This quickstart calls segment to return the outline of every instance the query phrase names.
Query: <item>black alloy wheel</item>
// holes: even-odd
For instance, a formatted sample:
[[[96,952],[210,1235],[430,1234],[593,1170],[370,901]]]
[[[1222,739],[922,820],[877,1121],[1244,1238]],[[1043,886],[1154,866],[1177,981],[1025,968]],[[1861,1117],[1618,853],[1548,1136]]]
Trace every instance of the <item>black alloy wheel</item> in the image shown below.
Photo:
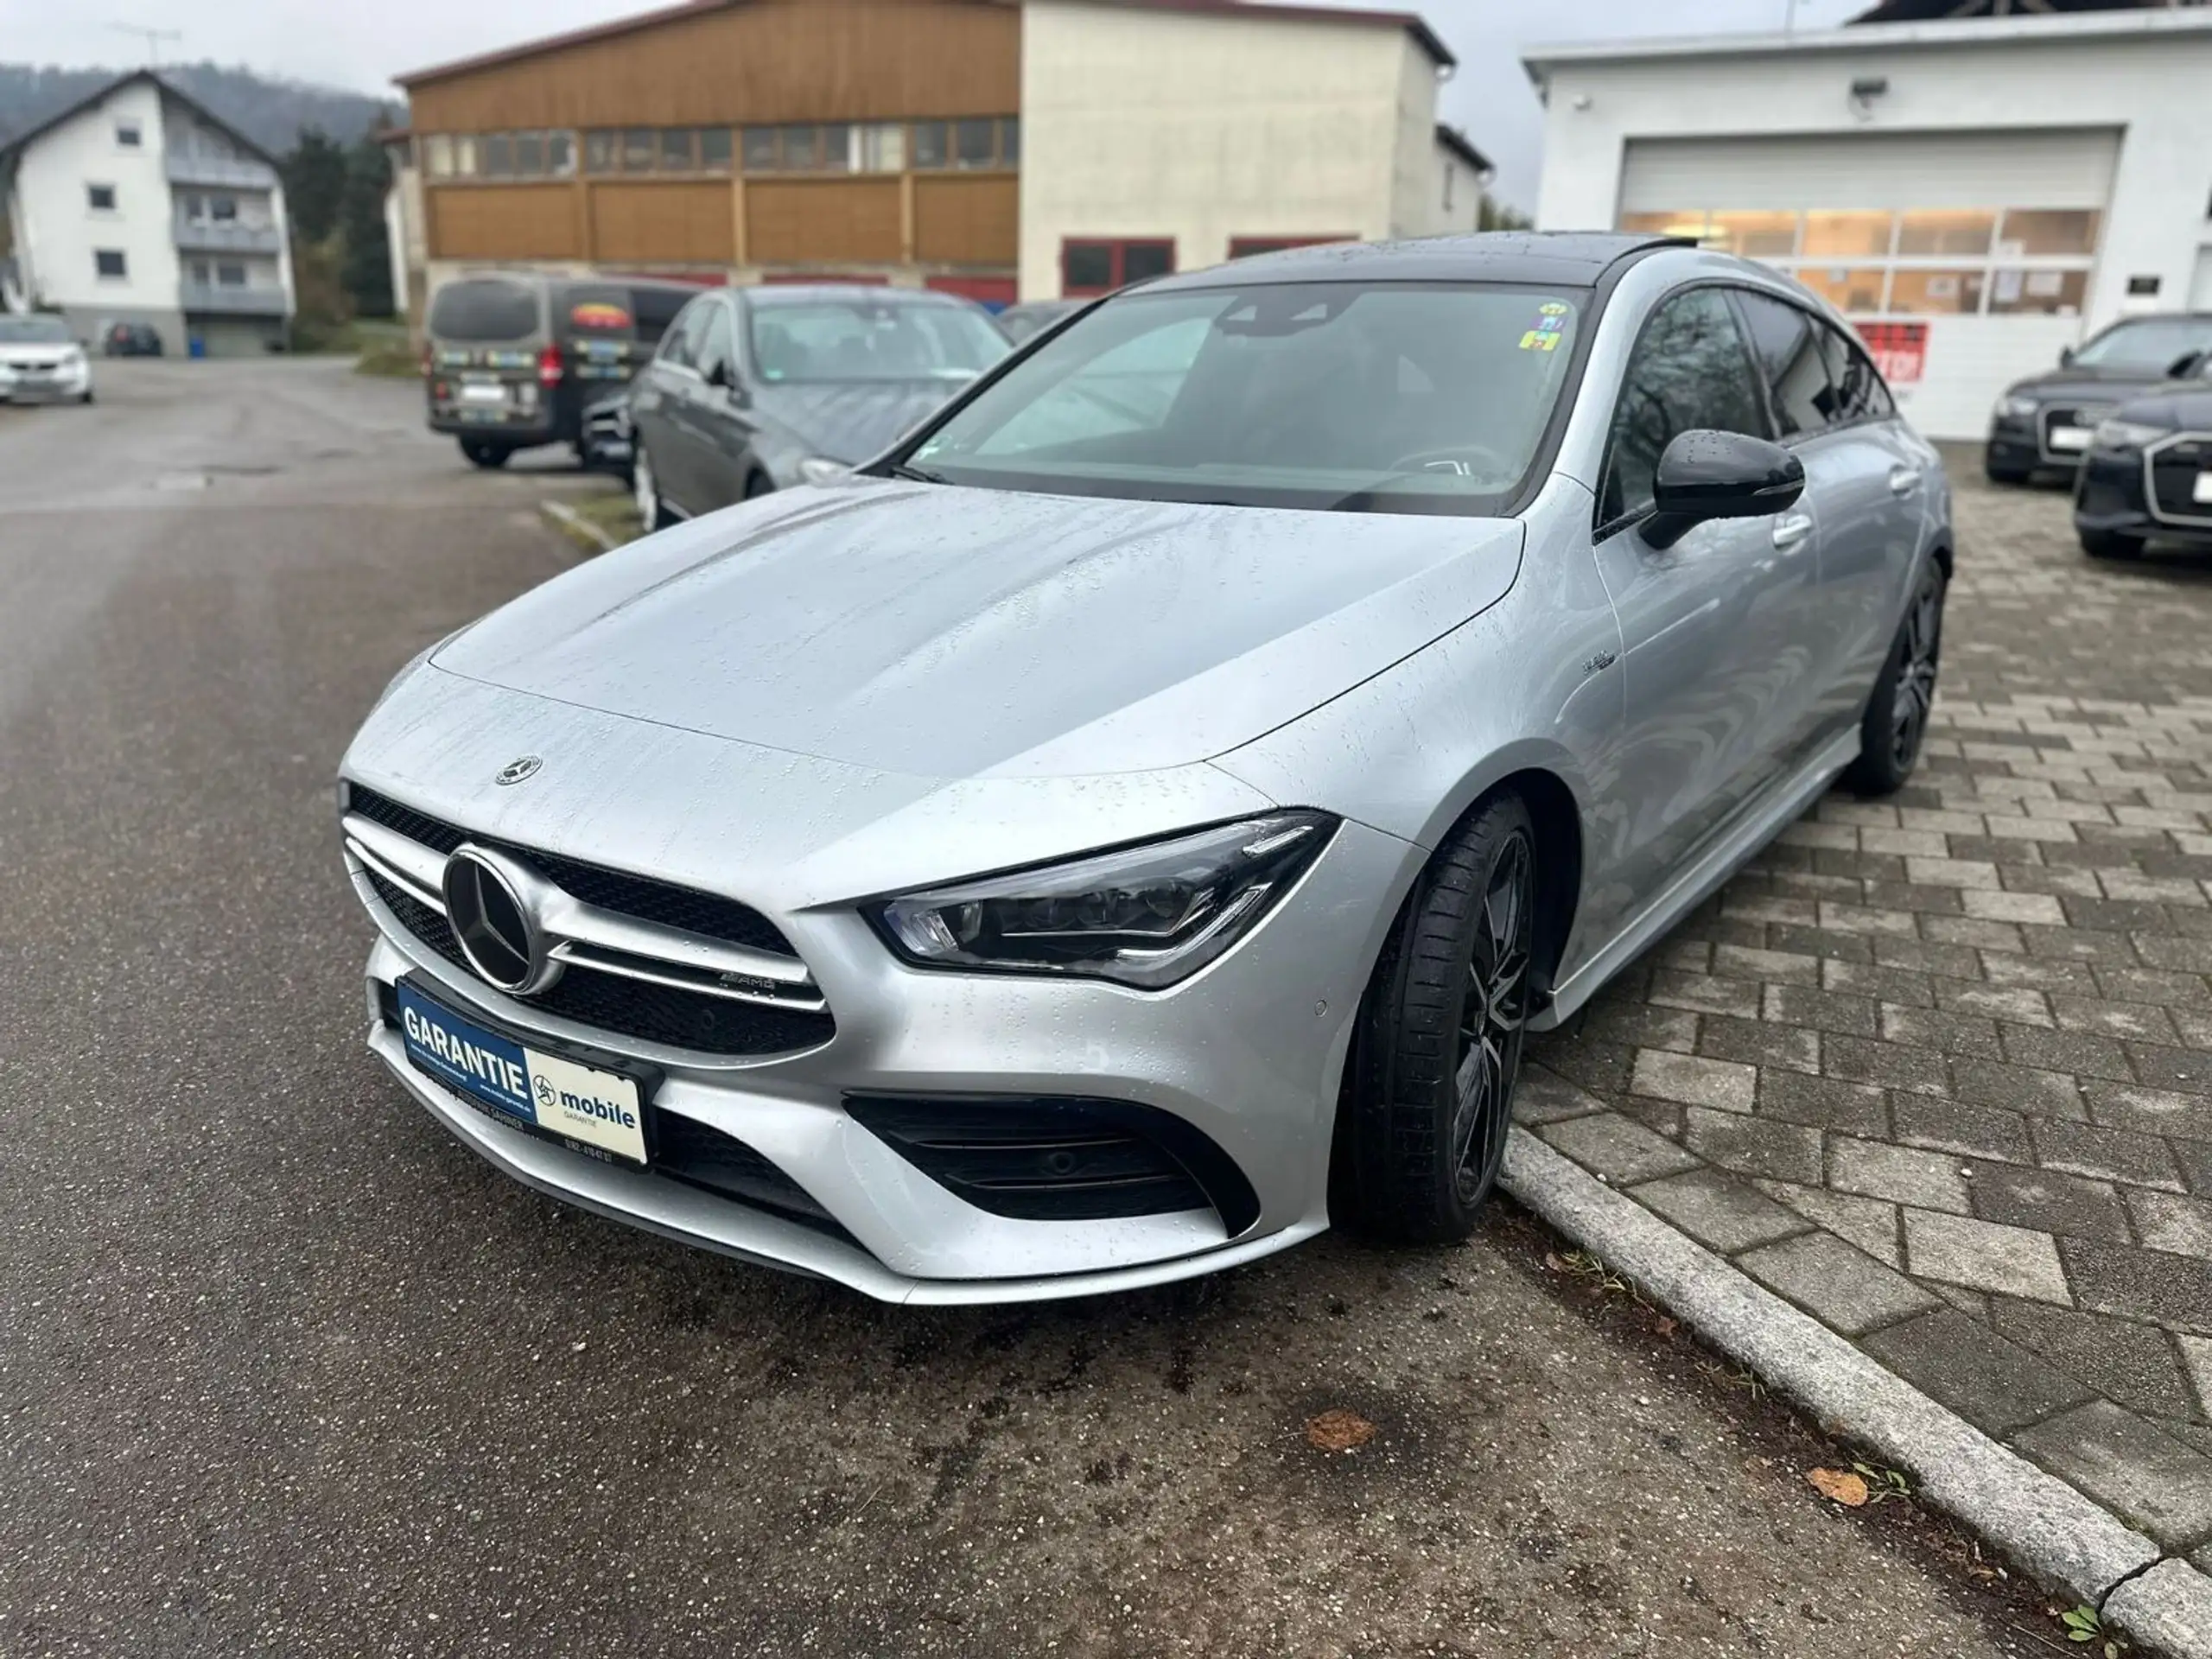
[[[1846,775],[1846,782],[1862,794],[1888,794],[1901,786],[1915,768],[1927,732],[1938,681],[1942,617],[1948,581],[1940,565],[1931,557],[1923,564],[1890,653],[1871,696],[1862,721],[1860,753]]]
[[[1409,1242],[1451,1242],[1466,1237],[1496,1182],[1506,1147],[1532,992],[1538,892],[1533,819],[1520,797],[1506,791],[1480,803],[1439,850],[1415,884],[1383,952],[1362,1011],[1339,1111],[1331,1202],[1335,1217],[1377,1236]]]

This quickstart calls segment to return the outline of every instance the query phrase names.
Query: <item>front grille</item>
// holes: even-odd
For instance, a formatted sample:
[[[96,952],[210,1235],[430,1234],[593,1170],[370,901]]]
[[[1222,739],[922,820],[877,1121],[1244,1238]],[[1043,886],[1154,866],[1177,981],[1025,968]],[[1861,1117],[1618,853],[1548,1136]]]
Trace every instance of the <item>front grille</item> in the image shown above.
[[[2153,508],[2160,517],[2212,523],[2212,504],[2194,499],[2197,477],[2212,470],[2212,438],[2187,438],[2157,451],[2149,458],[2150,483]]]
[[[658,985],[573,965],[546,991],[512,999],[524,1006],[617,1035],[719,1056],[780,1053],[819,1046],[835,1035],[835,1020],[826,1009],[785,1008]],[[401,925],[434,952],[474,977],[444,918],[371,871],[366,878]]]
[[[852,1116],[918,1168],[963,1200],[988,1212],[1014,1218],[1053,1221],[1093,1220],[1214,1209],[1233,1238],[1258,1217],[1257,1195],[1231,1159],[1199,1130],[1168,1112],[1126,1102],[1057,1097],[849,1096],[844,1103]]]
[[[750,1146],[699,1121],[660,1109],[647,1102],[651,1139],[649,1172],[791,1220],[858,1247],[858,1241],[800,1185]],[[391,986],[380,987],[379,1002],[386,1024],[397,1027],[397,1000]],[[417,905],[416,909],[442,930],[443,919]]]
[[[2056,450],[2052,448],[2050,435],[2053,429],[2058,427],[2075,427],[2093,430],[2112,412],[2113,405],[2103,403],[2045,406],[2039,416],[2038,434],[2041,448],[2045,454],[2067,462],[2078,461],[2085,452],[2082,450]]]
[[[347,810],[446,855],[467,841],[500,851],[526,864],[578,899],[599,907],[730,943],[795,958],[797,954],[783,934],[765,916],[736,900],[480,836],[422,813],[359,785],[348,786]]]

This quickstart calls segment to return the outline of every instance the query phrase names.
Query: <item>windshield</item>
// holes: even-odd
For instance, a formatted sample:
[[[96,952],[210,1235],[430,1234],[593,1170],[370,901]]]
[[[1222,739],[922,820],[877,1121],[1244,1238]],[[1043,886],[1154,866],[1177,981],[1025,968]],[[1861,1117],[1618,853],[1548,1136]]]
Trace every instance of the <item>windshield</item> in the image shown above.
[[[67,344],[73,338],[64,318],[50,315],[0,315],[0,343],[18,344]]]
[[[2073,360],[2076,365],[2120,369],[2136,369],[2162,373],[2183,357],[2212,350],[2212,316],[2147,318],[2117,325],[2080,347]]]
[[[753,303],[749,323],[753,357],[763,381],[772,384],[931,380],[961,382],[974,378],[1011,349],[1007,340],[982,315],[961,305],[887,302],[856,298]]]
[[[537,296],[535,289],[502,279],[473,279],[451,283],[440,289],[433,299],[427,332],[435,339],[457,342],[509,342],[530,339],[539,327]]]
[[[1575,295],[1503,286],[1322,283],[1129,294],[1099,307],[1045,344],[955,414],[909,457],[909,463],[957,484],[1052,493],[1383,512],[1492,512],[1521,486],[1568,375],[1580,305]]]

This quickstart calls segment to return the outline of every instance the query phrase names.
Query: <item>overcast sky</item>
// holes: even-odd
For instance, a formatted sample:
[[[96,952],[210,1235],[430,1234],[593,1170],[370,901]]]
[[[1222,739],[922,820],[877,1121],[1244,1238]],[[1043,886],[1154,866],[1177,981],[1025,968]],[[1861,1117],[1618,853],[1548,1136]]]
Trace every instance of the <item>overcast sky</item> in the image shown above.
[[[137,66],[146,61],[147,42],[116,26],[135,23],[181,35],[157,42],[163,58],[203,59],[363,91],[388,92],[391,74],[649,9],[655,0],[0,0],[0,58],[40,64]],[[1443,89],[1442,112],[1499,164],[1498,194],[1518,206],[1533,207],[1541,145],[1540,111],[1516,59],[1525,46],[1563,40],[1778,29],[1790,0],[1373,0],[1378,9],[1421,10],[1462,61],[1457,77]],[[1828,26],[1862,9],[1870,0],[1796,0],[1799,27]]]

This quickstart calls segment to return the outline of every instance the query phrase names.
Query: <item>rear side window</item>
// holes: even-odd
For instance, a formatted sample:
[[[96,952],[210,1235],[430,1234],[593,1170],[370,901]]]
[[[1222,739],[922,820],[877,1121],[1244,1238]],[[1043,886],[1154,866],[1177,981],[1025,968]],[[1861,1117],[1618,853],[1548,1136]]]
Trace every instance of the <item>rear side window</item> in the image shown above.
[[[1834,403],[1827,359],[1821,344],[1821,325],[1799,308],[1760,294],[1740,290],[1737,296],[1743,308],[1754,353],[1766,378],[1780,436],[1786,438],[1819,432],[1828,424]]]
[[[704,296],[693,299],[671,326],[664,330],[658,347],[657,361],[689,368],[694,365],[706,331],[709,313],[715,302]]]
[[[559,291],[559,305],[562,312],[558,333],[592,339],[628,341],[634,337],[635,323],[629,289],[622,286],[605,284],[577,284]]]
[[[505,279],[484,278],[452,282],[439,289],[433,301],[428,325],[429,333],[438,340],[462,342],[510,342],[531,339],[540,326],[538,293],[533,287]]]
[[[1663,302],[1646,323],[1624,377],[1615,415],[1604,489],[1600,498],[1600,521],[1608,523],[1651,505],[1656,465],[1669,442],[1685,430],[1710,429],[1767,436],[1755,371],[1729,301],[1719,289],[1706,288],[1681,292]]]
[[[1836,389],[1835,423],[1886,417],[1895,412],[1889,394],[1865,351],[1834,327],[1821,323],[1820,330],[1830,380]]]

